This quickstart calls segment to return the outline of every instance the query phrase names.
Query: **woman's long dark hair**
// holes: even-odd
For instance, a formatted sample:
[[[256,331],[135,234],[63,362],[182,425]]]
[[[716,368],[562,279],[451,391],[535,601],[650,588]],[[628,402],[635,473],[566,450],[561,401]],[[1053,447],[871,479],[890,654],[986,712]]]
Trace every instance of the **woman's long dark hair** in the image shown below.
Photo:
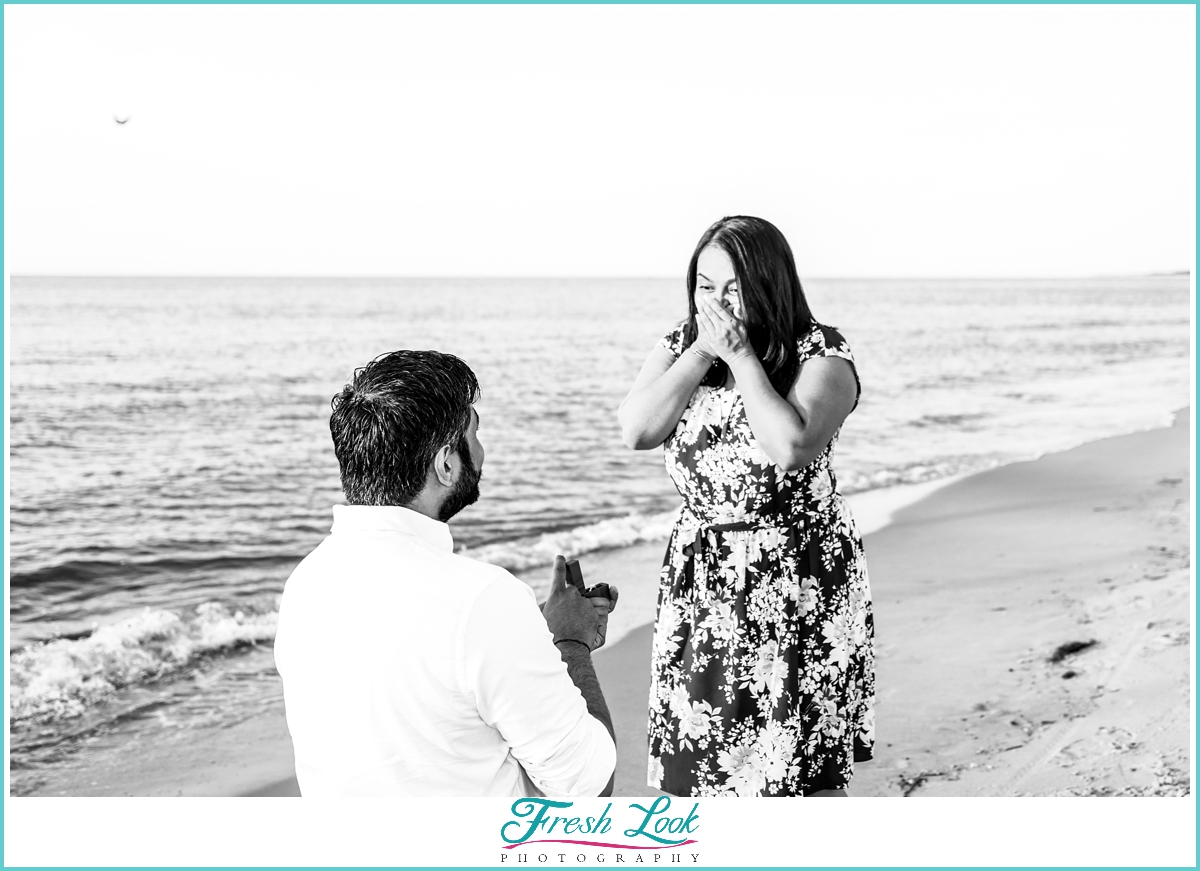
[[[699,241],[689,263],[687,278],[689,316],[683,332],[683,348],[689,347],[697,337],[695,296],[698,258],[705,248],[716,245],[727,254],[732,262],[741,296],[748,337],[772,384],[780,395],[786,395],[795,380],[799,367],[797,341],[810,331],[815,321],[801,285],[790,246],[781,232],[767,220],[746,216],[724,217],[708,228]],[[701,383],[719,387],[726,379],[728,368],[724,361],[716,361]]]

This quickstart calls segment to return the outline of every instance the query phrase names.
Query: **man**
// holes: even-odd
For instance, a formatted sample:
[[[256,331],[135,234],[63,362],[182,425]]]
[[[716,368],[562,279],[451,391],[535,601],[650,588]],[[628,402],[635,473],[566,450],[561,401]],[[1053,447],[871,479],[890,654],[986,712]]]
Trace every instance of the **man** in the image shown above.
[[[567,581],[563,557],[556,558],[551,591],[542,614],[529,587],[504,570],[454,554],[447,520],[476,500],[484,450],[478,439],[477,378],[457,357],[432,351],[399,351],[382,356],[358,371],[333,402],[330,426],[347,505],[335,505],[332,532],[291,574],[283,593],[275,649],[302,795],[518,796],[544,794],[561,796],[610,795],[616,760],[611,721],[591,660],[591,650],[601,642],[601,616],[610,602],[584,598]]]

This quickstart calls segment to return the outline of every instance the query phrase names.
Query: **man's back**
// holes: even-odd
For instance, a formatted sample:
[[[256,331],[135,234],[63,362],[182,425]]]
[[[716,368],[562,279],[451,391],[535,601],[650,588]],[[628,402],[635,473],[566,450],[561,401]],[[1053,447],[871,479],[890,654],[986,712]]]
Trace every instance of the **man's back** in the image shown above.
[[[558,655],[528,587],[502,570],[454,555],[446,525],[399,507],[336,506],[333,532],[289,577],[281,606],[275,656],[284,684],[288,723],[294,742],[298,780],[304,795],[527,795],[534,791],[531,783],[549,794],[597,795],[611,775],[616,753],[605,727],[591,715]]]

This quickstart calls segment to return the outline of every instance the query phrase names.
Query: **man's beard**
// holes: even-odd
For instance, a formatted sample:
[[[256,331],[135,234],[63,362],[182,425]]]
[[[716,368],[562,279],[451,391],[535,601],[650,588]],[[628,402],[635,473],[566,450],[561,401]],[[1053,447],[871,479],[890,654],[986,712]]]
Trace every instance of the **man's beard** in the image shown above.
[[[462,469],[458,480],[440,507],[438,517],[439,521],[445,523],[462,510],[477,501],[480,495],[479,484],[481,473],[475,466],[465,439],[458,452],[462,463]]]

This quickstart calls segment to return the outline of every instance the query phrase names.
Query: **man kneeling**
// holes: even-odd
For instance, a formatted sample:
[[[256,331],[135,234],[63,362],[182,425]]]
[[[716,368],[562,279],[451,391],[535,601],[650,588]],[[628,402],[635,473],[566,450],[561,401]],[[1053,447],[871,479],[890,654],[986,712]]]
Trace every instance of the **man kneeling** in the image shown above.
[[[610,795],[616,757],[611,722],[591,661],[591,651],[602,642],[601,617],[611,602],[584,598],[567,581],[563,557],[556,559],[550,596],[540,613],[532,589],[505,570],[453,554],[448,519],[476,500],[484,450],[478,439],[477,380],[468,366],[456,357],[432,351],[399,351],[382,356],[358,371],[332,403],[331,431],[347,505],[335,505],[331,534],[299,564],[285,584],[274,655],[284,686],[286,716],[294,747],[297,776],[302,795],[534,796]]]

